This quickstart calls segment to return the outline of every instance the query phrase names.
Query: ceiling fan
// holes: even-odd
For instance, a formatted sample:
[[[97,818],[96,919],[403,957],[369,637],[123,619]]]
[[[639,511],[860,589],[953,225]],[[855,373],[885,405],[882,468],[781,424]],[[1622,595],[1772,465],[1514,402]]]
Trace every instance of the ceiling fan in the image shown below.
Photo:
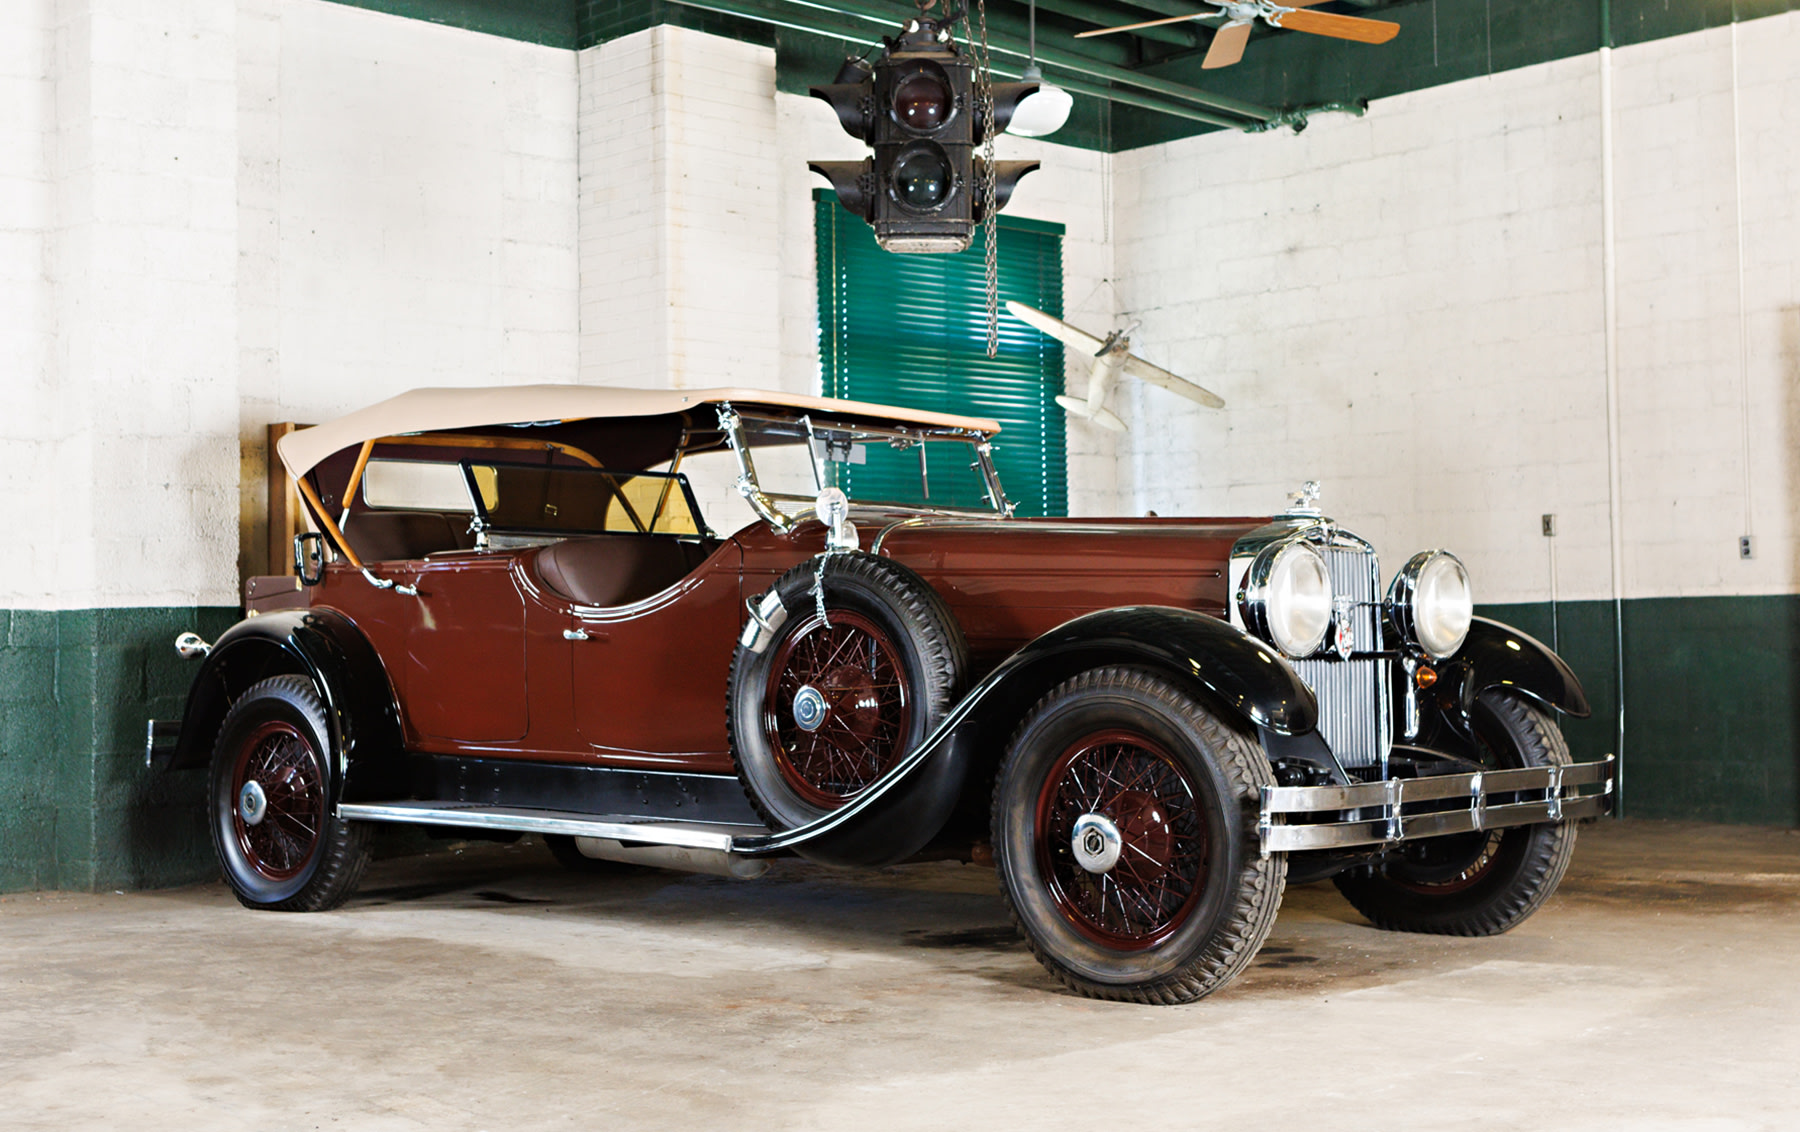
[[[1394,22],[1305,10],[1324,0],[1291,0],[1285,5],[1268,0],[1212,0],[1218,10],[1165,18],[1078,33],[1076,39],[1180,22],[1224,17],[1226,22],[1219,27],[1202,62],[1202,69],[1214,69],[1232,65],[1241,59],[1254,22],[1259,18],[1272,27],[1373,44],[1386,43],[1398,33],[1400,25]]]

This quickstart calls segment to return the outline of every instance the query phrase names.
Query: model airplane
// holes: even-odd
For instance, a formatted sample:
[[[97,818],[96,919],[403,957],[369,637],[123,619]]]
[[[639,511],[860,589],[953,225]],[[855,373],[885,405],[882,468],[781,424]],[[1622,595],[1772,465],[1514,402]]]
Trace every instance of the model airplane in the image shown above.
[[[1223,399],[1187,379],[1149,363],[1130,353],[1130,334],[1139,324],[1135,321],[1101,340],[1061,320],[1018,302],[1008,301],[1005,305],[1013,316],[1074,350],[1093,356],[1086,400],[1060,395],[1055,400],[1068,412],[1112,431],[1126,431],[1124,421],[1103,406],[1111,387],[1121,373],[1140,379],[1211,408],[1223,408]]]

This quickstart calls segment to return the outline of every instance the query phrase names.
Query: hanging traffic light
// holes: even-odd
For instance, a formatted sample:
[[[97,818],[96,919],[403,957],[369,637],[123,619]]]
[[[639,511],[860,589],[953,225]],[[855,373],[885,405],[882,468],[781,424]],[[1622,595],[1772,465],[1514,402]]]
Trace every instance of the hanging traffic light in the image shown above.
[[[871,224],[882,248],[897,253],[951,253],[967,249],[975,227],[984,219],[983,180],[990,174],[985,160],[974,152],[986,139],[973,65],[960,54],[949,30],[951,19],[935,20],[922,16],[908,21],[897,38],[884,39],[884,52],[873,66],[859,59],[848,60],[832,84],[812,87],[810,94],[831,104],[846,132],[873,147],[874,156],[858,161],[812,162],[808,167],[830,180],[843,207]],[[1036,82],[991,84],[994,133],[1005,130],[1018,103],[1039,89]],[[992,170],[995,211],[1005,207],[1019,178],[1039,166],[1037,161],[995,162]]]

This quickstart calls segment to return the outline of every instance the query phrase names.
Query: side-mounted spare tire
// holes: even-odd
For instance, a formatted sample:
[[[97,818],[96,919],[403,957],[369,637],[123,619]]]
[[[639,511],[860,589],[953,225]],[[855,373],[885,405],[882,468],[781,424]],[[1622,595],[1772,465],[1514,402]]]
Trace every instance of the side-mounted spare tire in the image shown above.
[[[903,564],[861,552],[842,552],[811,559],[789,570],[768,593],[752,602],[755,619],[735,652],[728,696],[728,718],[734,762],[750,802],[771,828],[782,831],[808,823],[848,803],[932,733],[962,691],[969,665],[967,643],[949,607],[930,585]]]

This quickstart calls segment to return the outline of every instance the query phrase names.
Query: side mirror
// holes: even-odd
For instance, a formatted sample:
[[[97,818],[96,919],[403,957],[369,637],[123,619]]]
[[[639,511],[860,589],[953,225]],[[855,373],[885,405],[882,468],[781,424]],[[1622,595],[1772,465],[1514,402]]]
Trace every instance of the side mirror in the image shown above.
[[[304,586],[314,586],[322,581],[326,562],[323,536],[320,532],[310,531],[296,535],[293,542],[294,566],[300,581]]]

